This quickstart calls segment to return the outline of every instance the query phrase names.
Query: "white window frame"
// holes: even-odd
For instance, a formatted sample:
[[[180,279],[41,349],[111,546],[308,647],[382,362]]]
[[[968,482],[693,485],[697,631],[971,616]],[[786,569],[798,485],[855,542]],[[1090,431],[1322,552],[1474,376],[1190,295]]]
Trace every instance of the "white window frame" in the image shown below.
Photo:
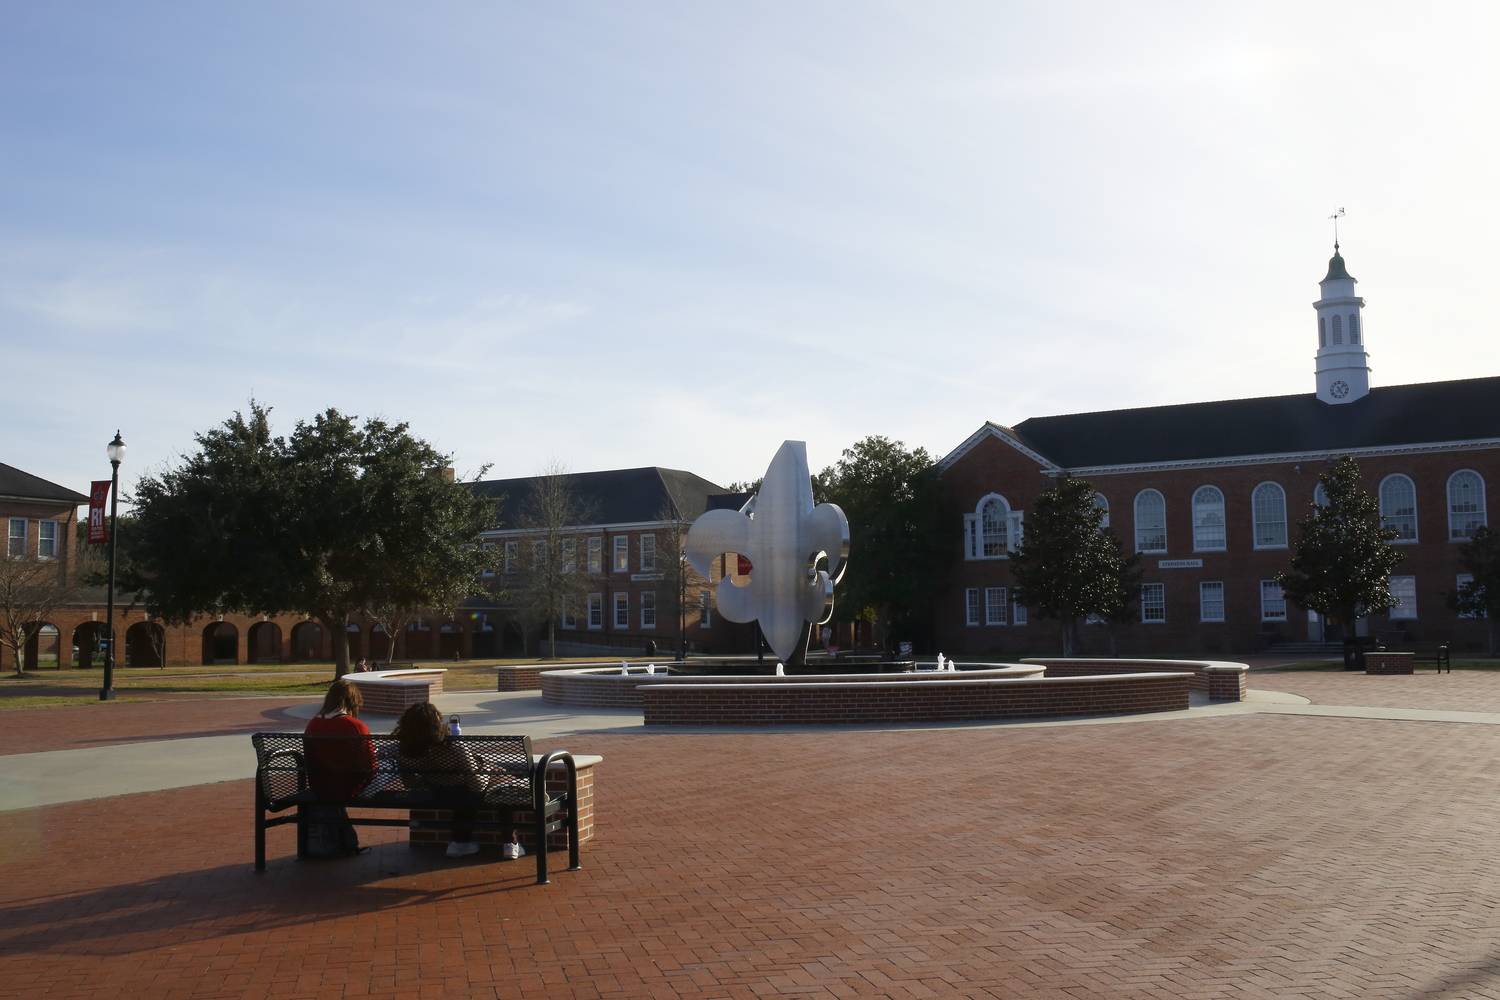
[[[58,554],[59,524],[55,519],[43,519],[38,521],[38,536],[37,559],[42,560],[55,560]],[[51,538],[47,538],[47,532],[50,528]]]
[[[1387,526],[1401,529],[1403,534],[1390,543],[1398,545],[1419,543],[1417,500],[1415,481],[1410,477],[1398,472],[1385,477],[1381,482],[1378,490],[1379,506],[1382,522]],[[1396,485],[1401,480],[1410,488],[1411,506],[1409,515],[1388,513],[1388,508],[1395,507],[1395,502],[1387,503],[1387,487]],[[1410,520],[1410,538],[1405,535],[1406,525],[1391,522],[1392,517],[1404,519],[1409,516]]]
[[[549,561],[548,542],[543,539],[541,540],[533,540],[532,545],[532,567],[533,573],[542,567],[541,566]]]
[[[519,541],[511,540],[504,543],[505,548],[503,572],[508,575],[518,573],[519,555]]]
[[[1142,624],[1164,624],[1166,619],[1165,612],[1165,602],[1164,583],[1142,583],[1140,591],[1140,619]],[[1154,613],[1148,617],[1148,609]]]
[[[1465,584],[1472,583],[1474,578],[1472,573],[1461,573],[1456,575],[1455,584],[1455,593],[1461,590]],[[1458,613],[1459,618],[1475,619],[1484,617],[1483,615],[1472,613]]]
[[[614,592],[614,627],[628,629],[630,624],[629,613],[629,591],[624,591]]]
[[[615,536],[613,540],[613,572],[629,572],[629,535],[620,534]]]
[[[587,594],[587,627],[591,630],[603,629],[603,594],[599,592]]]
[[[1287,549],[1289,536],[1286,503],[1286,491],[1280,484],[1273,481],[1259,483],[1252,491],[1251,499],[1253,548],[1263,550]],[[1275,492],[1274,510],[1266,509],[1273,506],[1269,494],[1263,499],[1262,494],[1269,489]],[[1279,519],[1263,517],[1263,513],[1279,513]]]
[[[981,498],[973,512],[964,515],[965,548],[965,559],[969,561],[1007,559],[1020,543],[1024,526],[1024,512],[1013,508],[1005,497],[996,493],[990,493]],[[986,537],[1000,537],[996,533],[986,536],[983,532],[984,510],[992,502],[998,502],[1002,514],[1003,540],[1002,544],[986,543]],[[988,544],[990,554],[986,554]]]
[[[1282,589],[1279,583],[1274,580],[1260,580],[1260,604],[1262,621],[1288,621],[1287,603]]]
[[[481,550],[486,552],[496,548],[496,542],[484,542],[481,546]],[[486,569],[481,572],[482,577],[487,578],[492,578],[496,576],[496,572],[492,569]]]
[[[1324,507],[1328,506],[1329,502],[1325,488],[1320,480],[1314,485],[1313,498],[1313,503],[1319,507]]]
[[[1388,577],[1388,584],[1393,598],[1397,598],[1398,602],[1388,610],[1390,620],[1414,620],[1418,618],[1416,596],[1416,578],[1413,574]]]
[[[578,625],[576,611],[571,600],[565,604],[561,619],[561,627],[566,630],[576,630]]]
[[[1011,608],[1011,614],[1012,626],[1025,626],[1028,622],[1027,607],[1021,603],[1013,602]]]
[[[561,545],[562,553],[561,569],[563,573],[570,574],[576,572],[577,566],[577,549],[576,538],[562,539]]]
[[[1225,516],[1225,499],[1223,491],[1213,485],[1204,485],[1194,490],[1191,503],[1193,534],[1193,551],[1225,551],[1227,547],[1227,528]]]
[[[1100,527],[1107,528],[1110,526],[1110,510],[1107,498],[1100,492],[1095,492],[1094,497],[1094,506],[1104,511]]]
[[[646,533],[639,536],[639,557],[640,573],[656,572],[656,538],[654,534]]]
[[[980,588],[966,588],[965,593],[965,626],[977,626],[981,625],[982,603],[981,592]]]
[[[1138,492],[1133,503],[1133,511],[1135,546],[1135,551],[1143,553],[1166,553],[1168,549],[1166,525],[1166,507],[1164,493],[1153,488],[1147,488]],[[1152,541],[1160,540],[1160,546],[1148,548],[1143,546],[1144,531],[1157,529],[1150,527],[1143,529],[1141,514],[1143,499],[1148,499],[1148,495],[1153,495],[1160,503],[1161,520],[1160,518],[1159,536],[1152,534],[1148,539]]]
[[[641,629],[654,629],[657,625],[657,616],[656,595],[655,591],[644,591],[640,593],[641,617]]]
[[[1007,603],[1007,587],[990,587],[985,589],[984,604],[985,626],[1008,626]]]
[[[8,542],[7,553],[10,558],[23,558],[27,553],[28,519],[11,517],[9,521],[8,530]]]
[[[708,629],[712,627],[712,595],[710,590],[702,590],[700,593],[700,614],[699,627],[703,629]]]
[[[1487,526],[1487,509],[1485,483],[1482,475],[1471,469],[1462,469],[1455,472],[1449,477],[1445,489],[1446,503],[1448,515],[1449,540],[1462,543],[1470,540],[1478,527]],[[1455,503],[1454,489],[1456,480],[1469,475],[1477,484],[1477,502],[1473,502],[1473,509],[1459,510],[1459,505]]]
[[[587,539],[587,573],[596,574],[602,572],[602,555],[603,541],[602,536],[592,536]]]
[[[1223,623],[1225,619],[1225,593],[1223,581],[1199,581],[1200,622],[1209,623]],[[1217,607],[1217,617],[1213,617],[1215,606]]]

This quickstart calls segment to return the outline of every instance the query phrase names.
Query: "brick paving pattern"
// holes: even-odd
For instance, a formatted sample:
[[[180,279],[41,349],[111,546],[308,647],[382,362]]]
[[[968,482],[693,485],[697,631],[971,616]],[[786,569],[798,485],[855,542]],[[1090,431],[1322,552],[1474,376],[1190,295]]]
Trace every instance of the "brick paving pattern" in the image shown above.
[[[1419,667],[1414,675],[1367,675],[1361,672],[1327,671],[1253,671],[1248,676],[1249,689],[1272,690],[1300,695],[1317,704],[1393,708],[1404,708],[1480,712],[1500,712],[1500,671],[1461,670],[1441,674]]]
[[[0,714],[0,755],[75,749],[105,745],[243,733],[286,728],[302,729],[307,721],[286,718],[280,709],[318,700],[317,696],[301,695],[288,698],[232,698],[204,699],[187,702],[97,703],[5,711]]]
[[[585,869],[534,887],[529,859],[499,864],[488,852],[459,862],[396,842],[398,831],[360,831],[377,849],[362,859],[296,863],[288,829],[271,831],[272,872],[251,873],[250,784],[243,781],[0,814],[0,993],[8,997],[315,998],[349,997],[628,998],[897,997],[1500,998],[1500,771],[1491,727],[1261,715],[1122,725],[855,733],[577,736],[538,744],[606,755],[598,774],[599,834],[584,850]]]

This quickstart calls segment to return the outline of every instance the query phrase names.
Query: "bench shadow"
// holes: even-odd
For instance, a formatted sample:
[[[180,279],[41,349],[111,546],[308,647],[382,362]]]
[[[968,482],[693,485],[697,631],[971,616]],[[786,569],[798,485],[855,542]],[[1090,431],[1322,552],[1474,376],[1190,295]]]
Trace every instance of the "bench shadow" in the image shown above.
[[[73,749],[147,742],[162,742],[185,739],[242,735],[247,737],[257,732],[278,731],[300,731],[305,725],[305,721],[284,715],[280,707],[261,712],[259,719],[236,723],[225,723],[194,731],[173,730],[168,732],[135,734],[123,736],[105,733],[92,737],[86,732],[74,733],[71,745],[59,749]]]
[[[265,873],[256,873],[250,863],[227,864],[90,890],[31,899],[0,906],[0,954],[52,953],[111,956],[247,933],[264,932],[335,918],[393,910],[478,895],[517,891],[535,885],[535,866],[531,856],[503,863],[495,856],[456,862],[437,850],[415,849],[401,841],[374,845],[371,853],[360,857],[300,862],[293,857],[271,859]],[[426,877],[441,872],[441,880]]]
[[[1500,977],[1500,954],[1492,954],[1484,960],[1455,971],[1414,990],[1404,996],[1401,1000],[1466,1000],[1475,995],[1475,991],[1493,985]]]

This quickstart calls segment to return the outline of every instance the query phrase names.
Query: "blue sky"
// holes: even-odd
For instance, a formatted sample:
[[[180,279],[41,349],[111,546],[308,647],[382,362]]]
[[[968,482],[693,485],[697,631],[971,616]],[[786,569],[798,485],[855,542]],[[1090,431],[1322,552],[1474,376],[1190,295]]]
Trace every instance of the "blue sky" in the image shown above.
[[[272,406],[281,429],[326,407],[407,421],[469,472],[526,476],[553,459],[580,471],[655,464],[692,470],[721,483],[759,475],[783,438],[807,439],[814,468],[863,435],[884,434],[942,455],[988,419],[1010,424],[1034,415],[1313,390],[1316,285],[1330,251],[1329,212],[1347,206],[1342,243],[1363,295],[1375,385],[1500,374],[1489,293],[1497,266],[1497,9],[1493,4],[903,3],[28,3],[0,0],[0,423],[7,431],[0,460],[78,489],[108,472],[103,447],[118,426],[131,446],[126,478],[169,462],[252,396]]]

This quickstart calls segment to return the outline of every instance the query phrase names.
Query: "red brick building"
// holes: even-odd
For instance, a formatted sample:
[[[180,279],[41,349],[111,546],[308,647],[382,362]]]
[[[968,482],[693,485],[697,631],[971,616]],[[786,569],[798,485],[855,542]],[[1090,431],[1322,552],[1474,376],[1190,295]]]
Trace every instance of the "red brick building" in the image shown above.
[[[1232,654],[1257,651],[1277,642],[1334,639],[1337,627],[1285,602],[1273,578],[1288,565],[1297,522],[1309,515],[1319,474],[1342,454],[1358,459],[1365,488],[1378,497],[1386,522],[1403,532],[1395,543],[1407,557],[1390,578],[1399,606],[1357,622],[1356,632],[1475,648],[1482,644],[1487,622],[1458,618],[1444,598],[1460,581],[1459,548],[1487,518],[1487,486],[1500,478],[1500,377],[1370,389],[1362,319],[1363,303],[1337,249],[1316,306],[1319,338],[1316,393],[1033,418],[1008,427],[988,422],[940,462],[953,495],[966,513],[954,532],[953,586],[936,611],[937,646],[945,652],[973,654],[1033,652],[1060,646],[1057,623],[1040,621],[1013,602],[1008,555],[1023,534],[1027,508],[1061,475],[1092,482],[1112,528],[1144,570],[1140,607],[1132,624],[1081,627],[1080,652]]]

